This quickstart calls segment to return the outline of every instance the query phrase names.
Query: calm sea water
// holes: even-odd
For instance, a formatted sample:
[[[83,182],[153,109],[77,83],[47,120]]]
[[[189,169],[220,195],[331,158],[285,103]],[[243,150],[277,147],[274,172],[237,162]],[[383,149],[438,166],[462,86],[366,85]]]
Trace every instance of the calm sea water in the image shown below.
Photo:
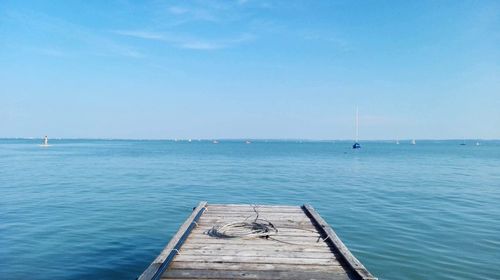
[[[199,201],[206,200],[213,203],[312,204],[334,228],[353,253],[380,279],[500,279],[500,142],[484,141],[478,147],[471,141],[464,147],[453,141],[422,141],[413,146],[408,143],[364,142],[362,150],[352,151],[349,142],[272,142],[258,141],[248,145],[240,141],[222,141],[217,145],[210,142],[53,140],[48,148],[37,146],[42,140],[0,140],[0,279],[135,279],[156,256]]]

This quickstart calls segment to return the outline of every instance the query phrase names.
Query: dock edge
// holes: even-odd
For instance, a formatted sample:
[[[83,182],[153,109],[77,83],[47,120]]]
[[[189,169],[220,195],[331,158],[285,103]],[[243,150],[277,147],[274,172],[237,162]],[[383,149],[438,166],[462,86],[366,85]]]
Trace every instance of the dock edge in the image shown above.
[[[325,237],[325,241],[330,243],[337,250],[341,257],[345,262],[348,267],[352,270],[357,277],[363,280],[378,280],[378,278],[373,276],[363,265],[350,251],[341,240],[334,231],[331,227],[319,214],[312,206],[308,204],[304,204],[302,208],[307,215],[311,218],[313,222],[317,224],[320,230],[324,233]]]
[[[148,280],[152,279],[156,274],[172,251],[174,251],[175,247],[179,241],[183,236],[189,229],[195,220],[199,213],[205,209],[207,204],[207,201],[201,201],[198,205],[192,212],[190,216],[186,220],[180,227],[176,234],[171,238],[169,242],[158,256],[148,267],[137,279],[140,280]]]

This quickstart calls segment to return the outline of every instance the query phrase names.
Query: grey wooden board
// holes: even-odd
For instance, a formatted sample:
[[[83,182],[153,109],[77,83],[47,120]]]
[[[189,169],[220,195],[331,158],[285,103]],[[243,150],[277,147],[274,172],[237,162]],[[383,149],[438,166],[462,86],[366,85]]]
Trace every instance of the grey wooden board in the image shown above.
[[[284,235],[282,236],[278,234],[276,235],[269,235],[270,237],[275,238],[279,238],[285,241],[293,242],[296,241],[301,241],[315,243],[323,243],[323,239],[322,238],[318,236],[290,235]],[[227,240],[231,241],[243,240],[247,241],[248,240],[262,240],[266,241],[268,239],[262,238],[253,238],[249,239],[241,238],[222,238],[214,237],[204,234],[198,234],[194,235],[190,235],[187,240],[195,240],[193,241],[200,240],[202,243],[206,240],[212,240],[221,239],[225,241]]]
[[[365,280],[376,280],[377,278],[373,276],[349,250],[340,239],[334,231],[328,224],[316,211],[312,206],[308,205],[303,205],[306,211],[312,218],[317,225],[325,232],[328,237],[327,241],[332,243],[340,254],[342,258],[346,263],[354,272],[358,278]]]
[[[230,212],[230,213],[222,211],[214,210],[208,210],[207,209],[206,214],[210,216],[214,215],[229,216],[257,216],[255,215],[263,216],[282,215],[293,216],[297,216],[304,215],[304,213],[299,211],[302,211],[300,210],[288,210],[283,212],[277,213],[276,214],[277,210],[269,211],[271,210],[258,210],[257,213],[253,211],[238,211],[238,210]]]
[[[244,204],[209,204],[208,207],[210,209],[215,209],[220,208],[223,210],[229,210],[248,209],[253,210],[254,208],[261,209],[275,209],[286,210],[290,209],[294,210],[301,209],[300,206],[278,205],[266,205]]]
[[[200,217],[197,227],[193,230],[169,268],[169,270],[206,270],[204,275],[188,273],[182,277],[214,278],[243,279],[309,279],[303,274],[309,272],[316,273],[315,275],[309,274],[313,279],[332,279],[330,274],[335,273],[347,278],[346,273],[329,245],[321,239],[320,233],[313,224],[311,220],[300,207],[277,206],[259,206],[255,207],[251,206],[214,206],[209,204],[205,213]],[[221,225],[232,222],[253,222],[257,216],[270,222],[278,228],[278,233],[270,239],[253,238],[249,239],[235,238],[231,239],[223,238],[216,238],[206,234],[215,225]],[[250,274],[227,273],[221,274],[216,271],[250,271],[255,272]],[[297,271],[296,276],[280,273],[276,274],[280,269],[287,271]],[[318,271],[329,272],[328,277],[322,278],[317,276]],[[163,275],[170,278],[182,276],[177,274],[168,274],[167,272]],[[211,249],[199,249],[205,246],[212,246]],[[263,269],[264,266],[273,267],[273,269]]]
[[[303,238],[277,237],[271,237],[268,239],[252,239],[230,238],[225,239],[223,238],[214,238],[210,237],[205,239],[190,237],[188,237],[185,244],[197,245],[216,244],[236,244],[252,246],[267,246],[273,244],[282,244],[282,246],[302,246],[306,245],[310,247],[328,247],[328,245],[323,242],[316,242],[317,239],[313,238]]]
[[[184,233],[193,221],[198,212],[203,210],[207,203],[203,201],[198,204],[198,205],[192,212],[186,220],[181,226],[176,234],[172,238],[162,251],[158,256],[150,265],[138,278],[138,280],[148,280],[152,278],[165,260],[168,255],[174,247]]]
[[[295,221],[287,220],[283,219],[278,221],[274,220],[272,221],[273,225],[279,228],[283,228],[287,227],[292,228],[315,229],[315,228],[311,223],[310,221]],[[219,219],[214,219],[212,220],[202,220],[197,224],[200,226],[207,227],[211,227],[217,224],[222,224],[232,222],[236,222],[240,220],[236,219],[229,219],[225,220]]]
[[[294,229],[289,230],[278,228],[278,232],[270,231],[269,234],[276,237],[280,236],[301,237],[299,236],[305,237],[307,236],[316,238],[321,237],[320,233],[310,232],[312,231],[298,230],[292,230]],[[194,230],[191,234],[191,236],[200,237],[206,236],[210,237],[209,232],[210,227],[209,229],[208,227],[202,230],[194,232]]]
[[[318,228],[316,219],[309,213],[307,209],[296,206],[276,205],[204,204],[200,204],[197,209],[203,208],[203,213],[167,269],[162,275],[162,279],[307,279],[353,279],[353,272],[344,262],[344,257],[335,244],[328,240],[324,240],[325,234],[323,228]],[[270,239],[258,238],[217,238],[206,234],[213,226],[236,222],[252,222],[257,217],[271,222],[278,230],[278,234],[270,235]],[[171,250],[167,244],[164,251],[150,267],[150,271],[162,264],[158,261],[165,257]],[[184,224],[173,239],[183,232]],[[190,224],[189,218],[185,224]]]
[[[249,250],[238,250],[234,249],[232,250],[228,249],[222,250],[199,250],[191,249],[189,250],[180,250],[182,251],[181,255],[186,256],[186,255],[197,256],[212,256],[216,255],[223,256],[232,256],[236,257],[240,256],[249,257],[273,257],[280,256],[294,258],[332,258],[332,252],[304,252],[288,251],[266,250],[257,251]]]
[[[320,246],[316,247],[310,247],[306,245],[302,246],[284,246],[280,243],[271,243],[264,246],[255,246],[251,248],[252,252],[266,251],[285,252],[327,252],[329,253],[333,250],[329,247],[324,247]],[[192,250],[220,250],[218,251],[227,250],[242,250],[241,244],[230,244],[220,243],[218,244],[184,244],[180,251],[182,252]]]
[[[318,280],[327,279],[329,280],[334,279],[350,279],[345,272],[319,272],[309,271],[305,272],[301,271],[261,271],[223,270],[183,269],[170,269],[164,273],[162,279],[176,278],[180,279],[184,278],[203,279],[281,279],[314,279]]]
[[[338,265],[341,263],[333,256],[330,258],[307,258],[285,257],[278,256],[272,257],[256,257],[234,256],[219,255],[211,256],[203,255],[197,256],[180,254],[176,256],[174,262],[187,261],[193,261],[216,262],[228,262],[251,263],[263,263],[286,264],[301,264],[334,265]]]
[[[209,262],[195,261],[190,262],[173,262],[170,267],[177,269],[202,269],[225,270],[260,270],[264,271],[269,270],[284,270],[289,271],[293,270],[306,271],[334,271],[345,270],[342,266],[329,265],[329,266],[322,265],[292,264],[282,264],[264,263],[266,264],[258,263],[240,263],[236,262],[232,263],[228,262],[223,263]]]

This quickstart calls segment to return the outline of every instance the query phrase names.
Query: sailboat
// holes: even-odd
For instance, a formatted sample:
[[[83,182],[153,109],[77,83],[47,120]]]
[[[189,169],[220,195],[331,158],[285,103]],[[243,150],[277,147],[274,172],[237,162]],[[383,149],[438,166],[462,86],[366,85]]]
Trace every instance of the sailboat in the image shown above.
[[[399,145],[400,144],[398,139],[397,141],[396,139],[396,145]]]
[[[356,108],[356,135],[355,142],[352,147],[354,149],[360,149],[361,147],[359,143],[358,142],[358,125],[359,121],[358,112],[358,108]]]
[[[412,145],[416,145],[416,142],[414,138],[411,142]]]

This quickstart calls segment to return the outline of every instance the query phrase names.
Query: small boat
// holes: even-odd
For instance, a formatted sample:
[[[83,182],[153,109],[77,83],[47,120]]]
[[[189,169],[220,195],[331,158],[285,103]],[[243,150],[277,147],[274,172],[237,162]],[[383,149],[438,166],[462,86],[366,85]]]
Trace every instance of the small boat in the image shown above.
[[[396,140],[396,145],[399,145],[400,144],[398,140]]]
[[[218,144],[219,143],[216,139],[215,141],[214,139],[213,144]]]
[[[359,135],[358,130],[359,130],[358,127],[359,120],[358,113],[358,108],[356,108],[356,135],[355,142],[352,146],[353,149],[360,149],[361,147],[361,146],[358,141],[358,133]]]
[[[249,140],[245,141],[246,144],[251,144],[251,141],[247,141]]]
[[[480,143],[478,142],[477,141],[475,145],[477,146],[480,146]]]
[[[416,145],[416,142],[414,138],[411,142],[412,145]]]

